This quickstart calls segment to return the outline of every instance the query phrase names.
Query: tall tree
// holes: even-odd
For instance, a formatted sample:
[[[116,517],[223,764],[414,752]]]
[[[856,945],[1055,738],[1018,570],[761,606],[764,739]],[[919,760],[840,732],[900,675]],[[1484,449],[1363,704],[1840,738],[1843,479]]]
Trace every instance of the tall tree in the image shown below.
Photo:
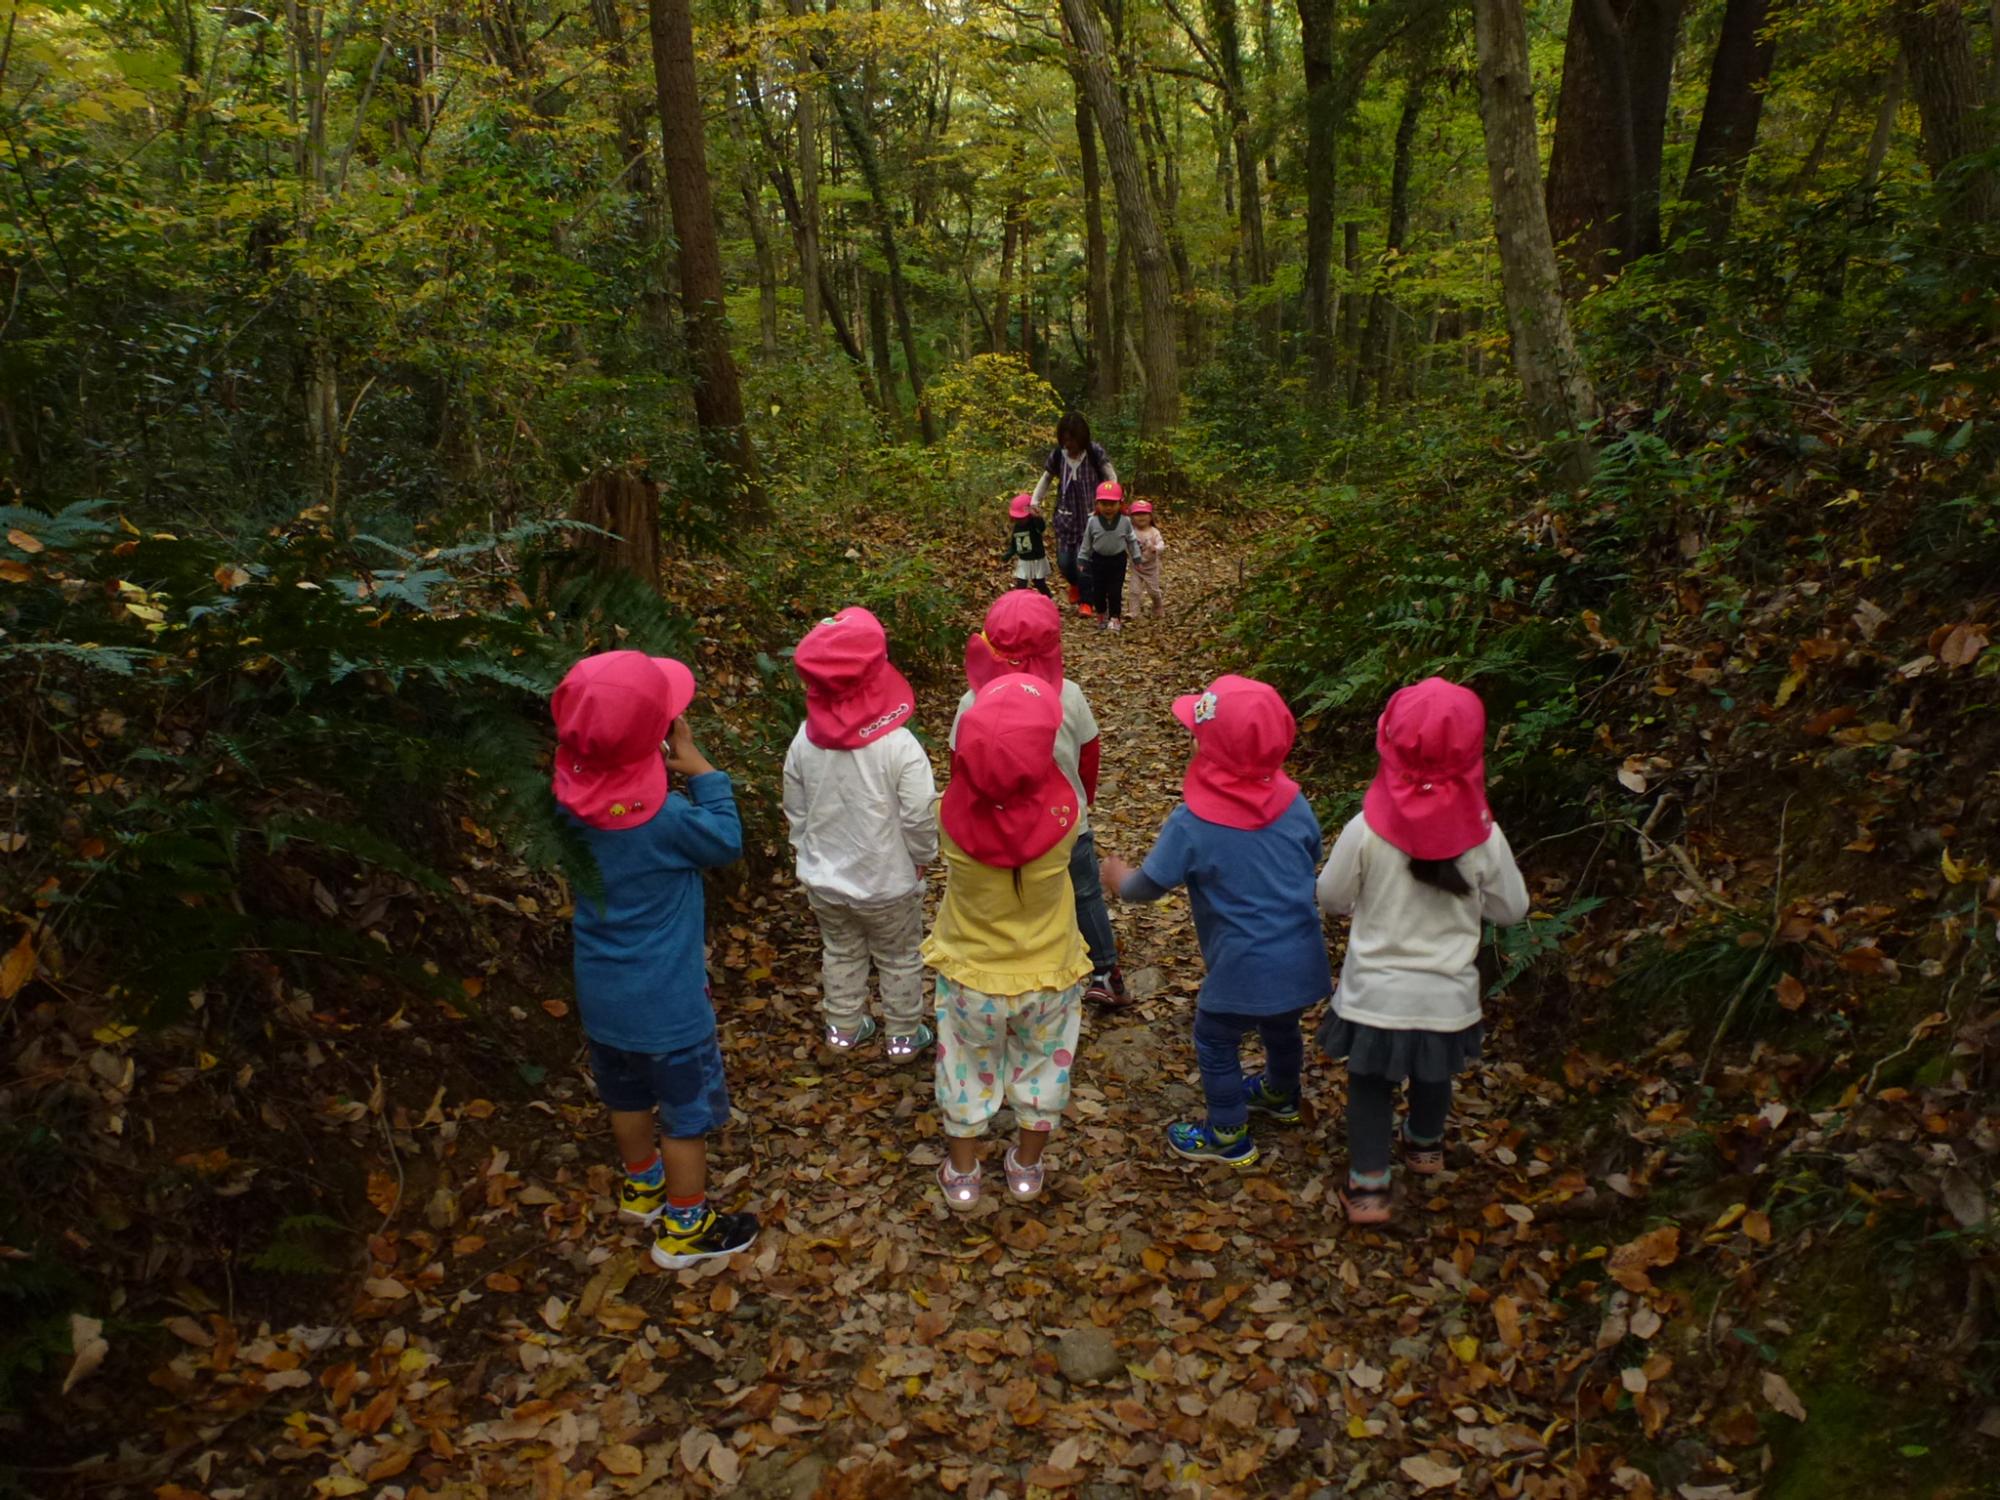
[[[815,64],[826,76],[830,99],[869,196],[877,242],[886,266],[888,291],[924,443],[937,442],[936,420],[924,397],[924,378],[912,321],[906,281],[893,212],[870,125],[860,101],[834,78],[824,49],[815,42],[810,52]],[[878,371],[887,406],[889,386],[887,372]]]
[[[1396,260],[1403,250],[1409,223],[1414,144],[1428,80],[1428,68],[1420,63],[1406,82],[1392,157],[1392,177],[1383,255],[1377,284],[1370,298],[1368,324],[1361,357],[1351,390],[1350,405],[1359,406],[1365,401],[1371,381],[1377,388],[1378,405],[1387,397],[1390,332],[1395,312],[1388,282]]]
[[[1660,247],[1660,179],[1666,121],[1681,14],[1681,0],[1573,0],[1548,178],[1547,212],[1555,238],[1570,245],[1570,258],[1587,284]]]
[[[689,0],[647,0],[666,182],[679,250],[680,282],[689,349],[694,363],[694,401],[697,424],[711,453],[733,470],[747,507],[761,512],[766,504],[755,452],[746,424],[736,365],[730,348],[718,243],[695,67]]]
[[[1682,195],[1689,206],[1677,230],[1699,229],[1711,245],[1728,235],[1744,168],[1755,143],[1776,48],[1775,38],[1767,28],[1773,0],[1727,0],[1701,117]]]
[[[1991,151],[1996,139],[1971,45],[1970,30],[1962,0],[1895,0],[1892,16],[1909,70],[1909,83],[1922,123],[1924,160],[1933,177],[1944,183],[1948,216],[1963,223],[1991,223],[2000,209],[2000,187],[1990,162],[1969,163],[1966,159]]]
[[[1086,231],[1086,255],[1087,371],[1092,398],[1100,410],[1106,409],[1118,393],[1118,358],[1112,335],[1109,251],[1102,207],[1102,189],[1096,130],[1080,71],[1071,70],[1075,91],[1075,123],[1078,136]]]
[[[1070,39],[1099,130],[1119,207],[1122,242],[1129,242],[1140,292],[1140,363],[1145,386],[1141,410],[1141,438],[1158,449],[1178,423],[1180,412],[1180,371],[1175,338],[1173,296],[1167,252],[1132,136],[1122,98],[1105,53],[1103,36],[1093,0],[1060,0]]]
[[[795,85],[794,127],[797,170],[797,212],[794,223],[801,270],[803,311],[808,333],[816,337],[822,322],[818,117],[816,96],[808,80],[800,76]],[[795,22],[809,14],[808,0],[787,0],[788,13]],[[809,61],[805,48],[798,53],[800,63]]]
[[[1241,28],[1237,0],[1205,0],[1215,65],[1220,80],[1234,172],[1235,199],[1245,272],[1252,288],[1264,289],[1272,271],[1267,255],[1262,200],[1243,59]],[[1275,343],[1278,310],[1275,301],[1267,301],[1259,317],[1268,339]]]
[[[1306,125],[1305,167],[1307,195],[1304,295],[1313,387],[1323,392],[1332,388],[1337,368],[1336,317],[1332,278],[1338,173],[1337,136],[1339,109],[1335,73],[1337,0],[1296,0],[1301,29]]]
[[[1547,439],[1570,433],[1568,467],[1576,479],[1586,478],[1593,465],[1592,450],[1582,433],[1599,415],[1596,397],[1580,359],[1562,293],[1551,232],[1540,187],[1537,120],[1522,0],[1473,0],[1482,121],[1513,361],[1535,428]]]

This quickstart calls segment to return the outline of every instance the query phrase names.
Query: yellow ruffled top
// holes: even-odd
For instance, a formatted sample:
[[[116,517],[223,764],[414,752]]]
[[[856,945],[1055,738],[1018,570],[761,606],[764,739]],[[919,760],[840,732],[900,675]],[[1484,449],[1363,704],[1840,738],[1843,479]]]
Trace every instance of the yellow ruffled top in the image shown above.
[[[1020,891],[1015,891],[1015,871],[983,865],[970,857],[940,829],[940,850],[947,869],[947,885],[936,921],[921,951],[925,962],[940,974],[967,989],[994,995],[1017,995],[1039,990],[1065,991],[1092,972],[1088,952],[1077,925],[1069,862],[1079,832],[1073,828],[1057,845],[1019,869]]]

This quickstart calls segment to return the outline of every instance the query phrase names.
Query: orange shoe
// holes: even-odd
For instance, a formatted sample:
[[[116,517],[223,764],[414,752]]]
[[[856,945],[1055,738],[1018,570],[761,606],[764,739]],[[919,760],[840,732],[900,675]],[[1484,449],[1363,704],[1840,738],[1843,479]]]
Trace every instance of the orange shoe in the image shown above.
[[[1088,604],[1079,604],[1078,609],[1080,616],[1086,618],[1094,617],[1095,612],[1092,606]]]

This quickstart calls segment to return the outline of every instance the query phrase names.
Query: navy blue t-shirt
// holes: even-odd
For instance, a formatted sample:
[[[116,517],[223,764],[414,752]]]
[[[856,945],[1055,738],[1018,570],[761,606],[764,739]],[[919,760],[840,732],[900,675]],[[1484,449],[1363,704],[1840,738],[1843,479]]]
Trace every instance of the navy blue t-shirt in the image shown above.
[[[646,824],[608,831],[575,822],[599,865],[604,893],[601,901],[578,894],[573,921],[575,990],[583,1029],[590,1039],[604,1046],[656,1056],[705,1042],[716,1030],[705,963],[705,907],[701,871],[733,863],[742,853],[742,832],[729,777],[719,771],[690,778]]]
[[[1123,893],[1128,899],[1149,900],[1185,884],[1207,972],[1197,1003],[1206,1011],[1271,1016],[1302,1009],[1326,997],[1332,990],[1331,964],[1314,886],[1322,843],[1319,826],[1308,800],[1301,794],[1273,823],[1256,830],[1237,829],[1200,819],[1183,803],[1170,813],[1150,854]]]

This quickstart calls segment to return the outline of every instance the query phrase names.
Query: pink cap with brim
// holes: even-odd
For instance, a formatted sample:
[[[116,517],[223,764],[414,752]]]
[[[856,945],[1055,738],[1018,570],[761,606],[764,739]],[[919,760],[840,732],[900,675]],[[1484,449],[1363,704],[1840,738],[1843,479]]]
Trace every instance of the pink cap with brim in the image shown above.
[[[1034,500],[1030,493],[1023,492],[1013,497],[1009,507],[1010,516],[1016,520],[1028,518],[1034,508]]]
[[[1055,741],[1062,720],[1061,693],[1042,679],[1021,672],[1002,675],[982,687],[960,721],[950,780],[939,806],[940,827],[965,853],[980,864],[1003,869],[1018,869],[1050,850],[1077,826],[1081,813],[1075,789],[1054,760]]]
[[[683,714],[696,695],[696,681],[688,667],[673,658],[653,658],[640,651],[623,650],[597,654],[576,662],[552,696],[551,710],[558,734],[552,789],[559,804],[590,826],[605,829],[634,827],[649,822],[665,803],[669,781],[661,747],[674,721]]]
[[[1154,506],[1149,502],[1141,500],[1133,503],[1129,508],[1129,514],[1136,516],[1141,515],[1151,515],[1154,511]]]
[[[1095,498],[1115,500],[1122,502],[1124,494],[1122,484],[1116,481],[1106,481],[1098,486],[1095,492]]]
[[[1281,770],[1297,735],[1294,717],[1276,690],[1264,683],[1233,674],[1216,678],[1203,693],[1176,698],[1172,713],[1195,737],[1196,748],[1183,779],[1183,794],[1189,810],[1202,820],[1242,830],[1268,826],[1286,811],[1299,793],[1298,784]]]
[[[1363,814],[1368,826],[1380,837],[1414,859],[1449,860],[1486,842],[1494,825],[1486,795],[1483,758],[1486,717],[1480,698],[1472,690],[1435,676],[1395,692],[1378,722],[1377,746],[1381,764],[1364,797]]]
[[[908,724],[914,711],[914,694],[907,680],[888,659],[886,635],[877,617],[862,607],[849,607],[819,622],[797,645],[793,663],[805,689],[807,707],[805,729],[810,743],[825,749],[855,749]]]
[[[1051,599],[1033,590],[1015,590],[1001,596],[987,611],[983,630],[969,636],[965,654],[965,670],[969,685],[976,690],[997,678],[1015,672],[1030,673],[1060,690],[1063,679],[1060,611]]]

